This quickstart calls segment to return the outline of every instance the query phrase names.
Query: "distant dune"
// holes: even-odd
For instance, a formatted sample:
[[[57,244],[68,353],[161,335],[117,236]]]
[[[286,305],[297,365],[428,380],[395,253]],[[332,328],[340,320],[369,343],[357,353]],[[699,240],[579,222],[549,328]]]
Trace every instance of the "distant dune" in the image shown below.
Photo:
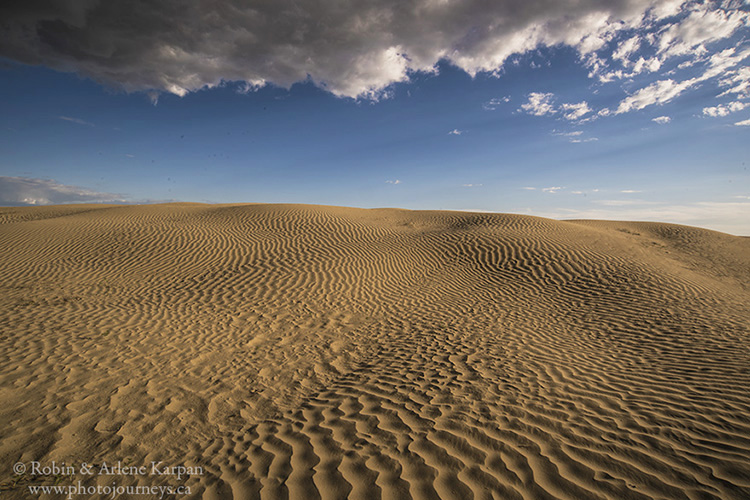
[[[0,209],[0,498],[65,498],[30,494],[29,485],[187,486],[191,492],[175,498],[240,499],[750,499],[750,239],[691,227],[657,223],[565,221],[514,215],[288,205],[225,205],[171,204],[140,206],[77,205]],[[148,466],[148,474],[33,474],[32,463]],[[151,474],[151,461],[191,470],[179,475]],[[13,474],[15,463],[25,464],[25,473]],[[153,498],[123,494],[119,498]]]

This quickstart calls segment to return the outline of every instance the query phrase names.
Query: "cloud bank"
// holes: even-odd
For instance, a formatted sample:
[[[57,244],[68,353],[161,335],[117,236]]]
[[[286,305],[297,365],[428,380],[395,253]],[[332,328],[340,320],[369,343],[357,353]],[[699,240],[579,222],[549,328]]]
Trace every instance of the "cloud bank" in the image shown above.
[[[708,228],[736,235],[750,236],[750,223],[745,215],[750,209],[750,202],[721,202],[709,201],[684,204],[656,204],[640,201],[631,202],[624,200],[618,204],[616,199],[600,203],[601,207],[592,206],[588,208],[576,209],[561,208],[556,210],[544,211],[534,211],[532,215],[561,219],[593,219],[668,222]]]
[[[61,184],[53,180],[33,178],[0,176],[0,206],[9,206],[42,205],[77,203],[120,203],[126,201],[120,195],[98,192],[75,186]]]
[[[682,0],[509,0],[500,2],[433,0],[348,0],[333,2],[327,0],[223,1],[144,0],[134,4],[127,0],[42,0],[31,2],[4,1],[0,9],[0,55],[28,64],[41,64],[63,71],[72,71],[126,91],[163,91],[182,96],[198,89],[214,87],[226,81],[238,81],[250,90],[270,83],[285,87],[308,80],[338,96],[377,99],[387,94],[390,84],[407,81],[412,72],[434,72],[438,61],[446,61],[471,74],[500,71],[509,57],[543,46],[565,45],[574,47],[603,79],[605,72],[597,53],[621,32],[651,26],[680,12]],[[682,21],[661,30],[657,57],[630,61],[644,41],[637,36],[622,44],[613,55],[631,71],[656,71],[664,58],[692,51],[732,32],[748,20],[744,12],[699,8]],[[569,115],[574,120],[584,109],[570,108]],[[669,84],[661,84],[649,91],[667,92]],[[631,106],[642,106],[645,96],[640,96]]]

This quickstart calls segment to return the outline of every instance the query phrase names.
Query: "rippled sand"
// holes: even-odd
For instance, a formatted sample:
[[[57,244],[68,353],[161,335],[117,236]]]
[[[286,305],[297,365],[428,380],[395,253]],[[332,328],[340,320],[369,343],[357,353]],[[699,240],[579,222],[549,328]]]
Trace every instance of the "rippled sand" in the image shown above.
[[[0,497],[29,499],[28,484],[52,484],[52,479],[12,473],[14,462],[112,463],[182,465],[203,469],[189,478],[118,476],[123,485],[189,485],[192,498],[288,499],[745,499],[750,498],[750,240],[696,228],[656,223],[557,221],[527,216],[286,205],[231,205],[170,204],[145,206],[68,206],[0,209]],[[109,483],[113,478],[82,478],[85,484]]]

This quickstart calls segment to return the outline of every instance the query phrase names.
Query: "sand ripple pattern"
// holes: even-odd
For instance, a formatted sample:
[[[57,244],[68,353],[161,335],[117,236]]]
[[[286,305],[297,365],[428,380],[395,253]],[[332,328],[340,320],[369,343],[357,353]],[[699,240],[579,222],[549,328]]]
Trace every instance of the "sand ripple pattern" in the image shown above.
[[[181,480],[192,488],[189,498],[242,499],[750,499],[750,240],[690,227],[650,223],[561,222],[527,216],[282,205],[229,205],[171,204],[147,206],[70,206],[0,209],[0,396],[0,488],[3,498],[30,498],[10,469],[18,461],[165,463],[203,467],[205,474]],[[124,478],[124,484],[174,484],[173,478]]]

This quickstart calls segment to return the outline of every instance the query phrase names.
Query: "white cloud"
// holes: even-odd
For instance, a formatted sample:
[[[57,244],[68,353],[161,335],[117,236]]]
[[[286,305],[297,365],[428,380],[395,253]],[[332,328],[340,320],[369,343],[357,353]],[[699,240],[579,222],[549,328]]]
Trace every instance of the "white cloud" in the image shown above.
[[[61,184],[54,180],[33,178],[0,176],[0,205],[47,205],[52,204],[120,202],[126,201],[121,195],[99,192],[76,186]]]
[[[640,37],[637,35],[629,38],[619,43],[617,49],[613,52],[612,57],[613,59],[620,60],[622,64],[627,66],[629,62],[629,56],[638,50],[641,43]]]
[[[493,98],[489,101],[483,104],[483,109],[490,111],[495,110],[503,104],[510,102],[510,96],[506,96],[501,98]]]
[[[734,125],[739,126],[750,126],[750,119],[746,119],[748,120],[738,121],[740,122],[735,122]]]
[[[480,183],[478,184],[474,183],[476,184],[463,184],[462,186],[467,188],[480,187],[484,185]]]
[[[584,101],[579,103],[573,104],[566,103],[561,105],[562,111],[568,111],[564,114],[564,118],[571,121],[580,119],[581,118],[592,111],[587,102]]]
[[[62,116],[58,116],[59,119],[62,120],[82,125],[93,127],[96,127],[93,123],[80,119],[72,117]]]
[[[651,120],[659,124],[666,124],[670,122],[671,120],[672,119],[668,116],[661,116],[654,118]]]
[[[708,60],[708,67],[704,73],[698,79],[698,81],[704,81],[722,75],[733,74],[737,74],[736,70],[728,71],[742,62],[750,56],[750,49],[748,49],[738,52],[735,47],[731,47],[720,52],[713,54]]]
[[[395,180],[386,180],[385,183],[390,184],[396,185],[401,184],[401,181],[397,179]]]
[[[748,24],[749,14],[741,10],[726,11],[711,9],[712,3],[707,4],[692,11],[687,18],[671,25],[661,33],[658,42],[659,52],[668,57],[696,53],[701,54],[706,52],[705,44],[729,37],[738,29]]]
[[[535,190],[538,188],[532,187],[523,187],[520,189],[529,190]]]
[[[615,114],[619,114],[635,110],[639,110],[651,105],[667,103],[695,84],[695,79],[679,82],[670,79],[655,82],[648,86],[637,91],[620,102]]]
[[[565,188],[561,187],[547,187],[542,189],[543,192],[554,193],[552,194],[556,193],[561,190]]]
[[[620,102],[614,113],[619,114],[669,102],[701,83],[720,76],[724,78],[718,83],[724,87],[729,87],[722,95],[734,93],[744,97],[750,92],[750,71],[740,63],[750,55],[750,50],[739,50],[741,41],[730,47],[716,48],[718,40],[728,40],[740,30],[750,26],[750,14],[736,2],[709,2],[663,2],[655,6],[652,12],[658,19],[675,15],[666,26],[648,18],[628,37],[624,37],[610,54],[611,62],[619,61],[625,69],[610,69],[610,64],[605,57],[598,56],[586,59],[591,78],[595,76],[604,83],[620,79],[631,79],[640,74],[658,72],[670,58],[678,57],[686,60],[680,62],[677,69],[684,69],[693,66],[700,69],[698,75],[688,79],[665,78],[663,77],[676,72],[676,68],[664,73],[660,79],[635,91]],[[639,56],[637,61],[632,61],[640,50],[657,53],[649,57]],[[610,111],[606,109],[599,112],[598,116],[606,116]]]
[[[597,193],[601,190],[597,189],[592,189],[588,190],[578,190],[570,191],[571,194],[580,195],[586,195],[589,193]]]
[[[587,142],[598,141],[597,137],[590,137],[584,139],[580,136],[584,134],[582,130],[575,130],[571,132],[561,132],[553,131],[552,135],[569,138],[571,143]]]
[[[637,190],[628,189],[626,190],[622,190],[619,192],[627,194],[637,193],[641,193],[643,191]]]
[[[677,65],[677,69],[681,69],[680,70],[688,68],[693,66],[699,61],[695,60],[689,60],[681,63]]]
[[[532,92],[528,96],[528,103],[521,105],[521,109],[532,115],[541,116],[555,113],[556,111],[552,103],[555,94],[549,93]]]
[[[712,107],[707,107],[703,108],[703,114],[708,116],[715,117],[725,116],[729,114],[746,108],[750,103],[747,103],[738,101],[734,101],[727,104],[720,105]]]
[[[586,195],[589,193],[596,193],[600,191],[599,189],[588,189],[586,190],[582,189],[578,189],[576,190],[568,191],[572,194],[579,195]]]
[[[638,74],[645,72],[655,72],[659,70],[662,65],[662,61],[657,57],[646,59],[640,57],[633,66],[633,70],[630,76]]]
[[[595,71],[592,72],[592,76],[597,75],[600,82],[607,83],[615,80],[630,79],[642,73],[652,73],[657,71],[661,68],[663,63],[658,57],[648,58],[639,57],[639,58],[636,62],[632,64],[632,69],[629,71],[624,71],[620,69],[606,72],[602,72],[603,69],[607,67],[606,64],[599,64]]]
[[[681,8],[686,1],[687,0],[663,0],[660,2],[656,2],[653,4],[652,11],[653,16],[658,19],[663,18],[674,16],[680,12]]]
[[[713,55],[708,59],[708,66],[702,74],[696,77],[678,82],[671,79],[657,81],[639,90],[621,101],[615,113],[618,114],[635,110],[639,110],[651,105],[660,105],[669,102],[684,92],[700,83],[720,75],[740,63],[750,55],[750,49],[737,53],[735,48],[730,48]]]
[[[521,105],[519,111],[524,111],[529,114],[536,116],[552,115],[562,111],[564,118],[571,121],[579,120],[587,114],[591,113],[592,111],[587,102],[583,101],[578,103],[562,103],[559,107],[554,104],[555,97],[553,93],[532,92],[528,95],[528,99],[527,103]]]
[[[615,113],[618,114],[635,110],[639,110],[651,105],[667,103],[680,95],[684,92],[700,83],[725,73],[731,68],[737,65],[750,56],[750,49],[737,53],[736,48],[730,48],[712,55],[708,60],[708,66],[702,74],[693,78],[677,82],[672,79],[657,81],[639,90],[621,101]]]
[[[462,135],[463,131],[456,129],[454,129],[450,131],[449,130],[448,135]]]
[[[740,97],[745,98],[750,97],[750,66],[744,66],[739,69],[727,72],[727,76],[720,81],[719,84],[724,87],[731,87],[718,96],[720,97],[731,94],[736,94]]]

